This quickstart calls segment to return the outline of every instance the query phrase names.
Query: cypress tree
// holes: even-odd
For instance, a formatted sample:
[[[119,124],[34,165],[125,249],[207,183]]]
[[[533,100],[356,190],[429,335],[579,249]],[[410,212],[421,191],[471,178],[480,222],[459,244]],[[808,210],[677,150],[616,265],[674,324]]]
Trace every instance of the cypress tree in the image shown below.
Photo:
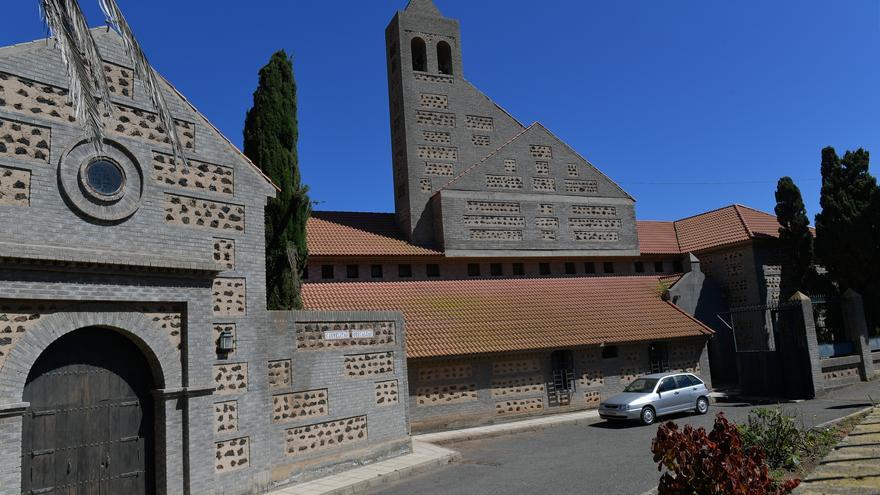
[[[259,85],[253,96],[253,107],[247,112],[244,130],[244,152],[281,190],[274,199],[269,199],[265,213],[267,305],[269,309],[301,309],[300,285],[301,276],[306,265],[307,252],[305,226],[310,213],[310,204],[307,187],[302,185],[298,166],[297,145],[298,140],[296,86],[294,78],[292,59],[282,50],[273,54],[269,61],[259,72]]]
[[[778,182],[775,195],[776,203],[775,210],[780,226],[779,230],[781,247],[786,259],[783,265],[783,272],[781,292],[782,298],[787,298],[796,291],[802,290],[813,261],[813,237],[809,227],[809,221],[800,190],[790,177],[781,177]]]

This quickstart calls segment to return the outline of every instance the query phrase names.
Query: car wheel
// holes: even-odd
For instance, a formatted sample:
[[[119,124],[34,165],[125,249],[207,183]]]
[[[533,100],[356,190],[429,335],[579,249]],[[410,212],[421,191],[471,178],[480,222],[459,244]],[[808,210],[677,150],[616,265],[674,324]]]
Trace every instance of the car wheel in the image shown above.
[[[640,417],[641,420],[644,425],[649,425],[653,424],[656,418],[656,414],[653,408],[649,407],[645,407],[642,411]]]
[[[709,408],[709,403],[706,397],[699,397],[696,403],[696,413],[702,415],[707,413]]]

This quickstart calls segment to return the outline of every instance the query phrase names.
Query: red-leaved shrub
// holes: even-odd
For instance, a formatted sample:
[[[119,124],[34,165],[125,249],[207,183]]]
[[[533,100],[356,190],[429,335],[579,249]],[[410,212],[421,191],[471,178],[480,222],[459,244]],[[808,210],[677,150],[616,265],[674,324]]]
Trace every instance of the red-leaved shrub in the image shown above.
[[[771,479],[763,451],[759,448],[754,448],[744,453],[738,429],[726,419],[723,413],[718,413],[712,431],[707,434],[703,427],[696,429],[687,424],[681,431],[674,422],[668,422],[660,426],[651,448],[654,461],[658,463],[658,470],[666,469],[659,482],[659,495],[780,495],[789,493],[799,484],[799,480],[789,480],[778,484]]]

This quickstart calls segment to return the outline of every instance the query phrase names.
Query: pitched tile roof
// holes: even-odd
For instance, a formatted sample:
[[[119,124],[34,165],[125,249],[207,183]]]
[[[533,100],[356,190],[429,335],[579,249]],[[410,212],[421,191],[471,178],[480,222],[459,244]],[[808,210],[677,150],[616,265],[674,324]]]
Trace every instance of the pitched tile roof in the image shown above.
[[[778,221],[774,215],[740,205],[735,204],[687,218],[674,222],[680,248],[683,253],[697,251],[745,241],[756,238],[767,237],[778,238]]]
[[[561,348],[604,343],[621,343],[709,335],[712,331],[671,303],[661,299],[658,293],[658,278],[649,276],[617,277],[446,280],[418,282],[307,283],[302,287],[305,310],[389,310],[402,312],[406,321],[407,356],[413,358]]]
[[[314,212],[307,223],[307,242],[310,256],[433,256],[442,255],[441,252],[415,245],[408,242],[396,224],[394,213],[342,212],[326,212]]]
[[[643,254],[679,254],[681,252],[675,230],[674,222],[660,221],[637,221],[637,229],[640,252]]]

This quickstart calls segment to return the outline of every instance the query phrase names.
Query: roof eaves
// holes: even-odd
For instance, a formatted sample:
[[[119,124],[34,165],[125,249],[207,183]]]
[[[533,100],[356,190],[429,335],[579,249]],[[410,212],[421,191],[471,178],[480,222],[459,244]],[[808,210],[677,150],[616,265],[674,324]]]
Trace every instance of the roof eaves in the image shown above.
[[[663,301],[669,305],[677,311],[695,323],[701,328],[701,332],[705,335],[710,336],[715,334],[716,332],[712,329],[697,319],[693,316],[689,314],[673,303],[669,301]]]

